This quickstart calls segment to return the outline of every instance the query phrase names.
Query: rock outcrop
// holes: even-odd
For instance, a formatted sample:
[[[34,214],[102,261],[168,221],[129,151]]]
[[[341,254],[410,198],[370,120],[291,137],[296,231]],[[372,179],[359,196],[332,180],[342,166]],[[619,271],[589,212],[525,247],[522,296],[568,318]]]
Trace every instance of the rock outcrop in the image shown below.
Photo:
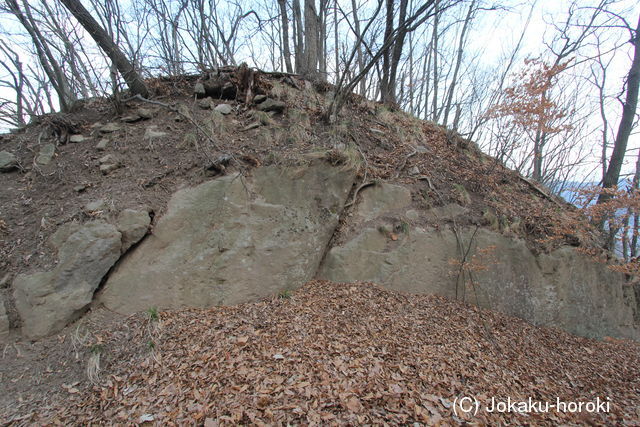
[[[18,165],[16,157],[14,154],[6,151],[0,151],[0,172],[8,172],[17,169]]]
[[[402,210],[408,206],[405,195],[392,186],[379,186],[376,191],[362,192],[363,201],[358,206],[355,217],[370,221],[371,226],[357,231],[343,244],[330,249],[319,271],[319,278],[341,282],[372,281],[396,290],[417,293],[435,294],[465,300],[471,303],[517,316],[538,325],[558,327],[579,335],[591,337],[618,336],[640,339],[639,325],[634,325],[634,313],[639,306],[623,275],[615,272],[568,247],[561,248],[549,254],[536,256],[528,248],[524,241],[485,229],[464,229],[456,233],[448,228],[408,228],[389,237],[387,221],[391,207],[395,206],[394,213],[403,218]],[[450,207],[437,214],[447,217],[464,212]],[[468,249],[468,263],[462,270],[459,262]]]
[[[120,216],[116,226],[101,220],[92,221],[84,224],[72,223],[64,224],[48,241],[58,255],[59,261],[55,268],[49,271],[18,275],[13,282],[15,304],[22,321],[22,334],[32,338],[46,336],[61,329],[83,312],[93,299],[94,293],[101,283],[103,279],[125,250],[146,234],[150,221],[147,211],[125,210]]]
[[[486,228],[448,226],[469,213],[469,208],[453,203],[428,209],[415,200],[410,186],[385,183],[362,189],[357,206],[344,217],[345,225],[335,237],[339,219],[355,180],[353,170],[320,162],[297,167],[257,167],[250,175],[230,174],[175,192],[149,238],[130,249],[146,235],[150,221],[148,209],[121,211],[112,224],[102,221],[65,225],[49,239],[59,256],[59,263],[53,270],[17,276],[13,284],[16,307],[23,321],[23,333],[30,337],[44,336],[59,330],[85,310],[100,285],[104,285],[96,298],[112,310],[127,314],[152,308],[201,307],[254,301],[296,287],[316,277],[339,282],[372,281],[395,290],[442,295],[514,315],[539,325],[553,326],[587,337],[613,336],[640,339],[637,297],[623,276],[568,247],[540,255],[533,254],[524,240]],[[108,211],[101,199],[84,207],[90,215]],[[467,254],[467,263],[461,266],[462,254]]]
[[[34,338],[48,335],[60,329],[77,316],[92,300],[93,294],[106,274],[120,256],[121,234],[113,225],[100,221],[93,221],[82,226],[74,224],[63,227],[54,235],[53,245],[58,251],[59,263],[52,271],[17,276],[13,284],[16,307],[22,319],[22,331],[26,336]]]
[[[257,168],[248,179],[238,174],[224,176],[175,193],[170,201],[166,213],[159,221],[151,235],[117,266],[105,285],[99,300],[114,311],[129,313],[155,306],[163,308],[190,306],[198,307],[245,302],[273,295],[286,289],[294,288],[313,278],[337,224],[342,207],[353,183],[353,171],[321,164],[285,170],[275,167]]]

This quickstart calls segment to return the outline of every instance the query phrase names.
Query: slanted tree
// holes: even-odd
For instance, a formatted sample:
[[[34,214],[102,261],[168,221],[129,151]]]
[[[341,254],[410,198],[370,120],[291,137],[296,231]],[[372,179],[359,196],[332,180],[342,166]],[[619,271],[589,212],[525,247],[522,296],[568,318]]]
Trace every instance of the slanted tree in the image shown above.
[[[148,97],[149,93],[147,88],[141,76],[132,63],[124,54],[116,44],[111,37],[91,15],[87,9],[83,6],[79,0],[60,0],[73,15],[94,40],[103,51],[110,59],[119,72],[129,88],[132,94]]]

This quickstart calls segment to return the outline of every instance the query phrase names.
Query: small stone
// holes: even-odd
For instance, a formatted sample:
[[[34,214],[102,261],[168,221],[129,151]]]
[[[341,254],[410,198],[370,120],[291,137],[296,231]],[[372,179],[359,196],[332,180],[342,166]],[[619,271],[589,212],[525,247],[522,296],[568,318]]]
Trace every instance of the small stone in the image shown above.
[[[410,168],[408,172],[409,175],[411,176],[415,176],[420,175],[420,169],[417,167],[419,166],[415,166],[411,168]]]
[[[231,113],[232,111],[232,107],[228,104],[219,104],[221,105],[217,105],[214,110],[224,115],[227,115]]]
[[[72,143],[79,143],[84,141],[87,139],[82,135],[71,135],[69,138],[69,142]]]
[[[416,221],[417,220],[420,218],[420,214],[418,211],[414,210],[409,210],[406,212],[406,216],[408,219]]]
[[[118,169],[120,166],[119,164],[104,164],[100,166],[100,170],[105,176],[114,170]]]
[[[203,84],[204,83],[198,82],[194,87],[194,92],[198,97],[202,97],[205,96],[206,92],[205,88]]]
[[[154,114],[155,113],[151,110],[146,108],[139,108],[137,111],[137,113],[142,119],[147,120],[153,118]]]
[[[18,167],[16,156],[12,153],[5,151],[0,151],[0,172],[8,172],[17,168]]]
[[[257,128],[261,126],[261,123],[259,122],[256,122],[252,123],[243,128],[242,131],[246,131],[251,130]]]
[[[128,123],[133,123],[141,120],[141,118],[140,116],[136,114],[132,114],[132,115],[125,116],[120,119],[122,121]]]
[[[84,205],[83,210],[88,213],[90,213],[107,210],[107,204],[105,200],[103,199],[97,199],[99,200],[91,201]]]
[[[260,95],[255,95],[254,99],[253,100],[256,105],[261,103],[265,101],[267,98],[267,96],[262,94],[258,94]]]
[[[115,158],[112,154],[107,154],[99,159],[99,163],[101,164],[112,163],[116,163],[116,159]]]
[[[147,233],[151,220],[148,207],[143,209],[125,209],[119,214],[116,225],[117,229],[122,233],[122,245],[121,252],[125,252],[132,246],[143,238]]]
[[[96,146],[96,149],[100,151],[104,151],[107,148],[109,141],[108,139],[101,139]]]
[[[82,192],[86,190],[87,186],[83,184],[81,184],[74,187],[74,191],[78,192],[78,193]]]
[[[55,145],[51,143],[42,146],[36,159],[36,162],[41,165],[48,165],[51,161],[55,153]]]
[[[282,112],[286,108],[286,104],[284,102],[271,99],[272,98],[268,98],[260,104],[258,104],[257,108],[258,110],[267,112],[269,111]]]
[[[105,133],[110,133],[115,132],[120,130],[122,128],[116,123],[112,122],[102,126],[99,130],[100,132]]]
[[[378,129],[372,128],[368,129],[373,133],[381,135],[383,135],[386,133],[383,131]]]
[[[211,109],[212,105],[211,98],[203,98],[205,99],[201,99],[198,103],[198,106],[202,109],[209,110],[207,109]]]
[[[156,126],[152,126],[148,128],[147,128],[144,135],[144,139],[150,139],[162,137],[166,136],[167,134],[168,133],[156,130]]]

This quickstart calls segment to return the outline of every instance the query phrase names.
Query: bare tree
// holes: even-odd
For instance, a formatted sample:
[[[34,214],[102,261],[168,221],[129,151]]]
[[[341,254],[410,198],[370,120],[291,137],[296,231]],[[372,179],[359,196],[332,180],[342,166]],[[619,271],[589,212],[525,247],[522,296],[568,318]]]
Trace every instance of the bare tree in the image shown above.
[[[141,76],[127,57],[126,57],[108,34],[83,6],[79,0],[60,0],[68,9],[91,36],[117,68],[133,94],[138,94],[144,97],[149,97],[149,92]]]
[[[635,29],[631,27],[624,18],[619,17],[620,22],[628,31],[630,35],[630,42],[634,47],[633,59],[629,71],[626,82],[626,95],[623,104],[623,110],[615,140],[612,154],[603,181],[603,188],[611,188],[617,185],[620,177],[620,173],[626,152],[629,138],[633,127],[637,107],[640,82],[640,16]],[[598,199],[598,203],[602,203],[608,200],[610,197],[606,192],[602,192]]]

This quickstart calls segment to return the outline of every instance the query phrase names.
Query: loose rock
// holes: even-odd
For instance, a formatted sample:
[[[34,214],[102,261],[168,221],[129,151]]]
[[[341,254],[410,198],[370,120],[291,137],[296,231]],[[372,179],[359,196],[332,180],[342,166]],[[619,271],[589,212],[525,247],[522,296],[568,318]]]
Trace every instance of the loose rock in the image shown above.
[[[22,333],[31,338],[43,337],[59,330],[79,316],[91,301],[94,293],[104,276],[120,256],[121,235],[114,226],[101,221],[93,221],[82,226],[62,242],[58,248],[59,262],[53,270],[49,271],[18,275],[13,284],[16,307],[22,320]]]
[[[167,134],[166,132],[158,131],[155,126],[151,126],[146,129],[144,136],[144,139],[152,139],[166,136]]]
[[[52,160],[55,153],[56,146],[52,143],[48,143],[41,147],[39,154],[36,159],[36,163],[43,165],[48,165]]]
[[[149,211],[146,209],[137,210],[133,209],[124,209],[117,218],[116,226],[122,235],[122,243],[121,252],[124,253],[133,245],[142,239],[147,234],[151,219],[149,215]]]
[[[87,139],[82,135],[71,135],[69,138],[69,142],[72,143],[79,143],[84,141]]]
[[[215,111],[216,111],[224,115],[227,115],[231,113],[232,111],[232,107],[228,104],[220,104],[215,107]]]
[[[113,122],[105,125],[100,128],[99,131],[103,133],[110,133],[115,132],[121,130],[121,126],[118,124]]]
[[[256,95],[253,100],[255,104],[259,104],[263,102],[267,99],[267,96],[262,94],[258,94],[260,95]]]
[[[105,200],[104,199],[101,199],[93,201],[87,203],[83,208],[85,212],[90,213],[95,213],[101,211],[107,210],[107,204]]]
[[[208,110],[212,108],[212,102],[211,98],[205,98],[198,101],[198,106],[202,109]]]
[[[106,175],[115,170],[121,167],[121,165],[117,163],[112,163],[114,164],[104,164],[99,167],[100,170],[102,174]]]
[[[0,151],[0,172],[8,172],[17,169],[18,165],[16,157],[14,154],[6,151]]]
[[[276,100],[268,98],[261,103],[257,105],[257,109],[261,111],[266,111],[266,112],[270,111],[281,112],[286,108],[286,103]]]
[[[109,143],[109,140],[107,139],[101,139],[96,146],[96,149],[100,151],[102,151],[106,149]]]

